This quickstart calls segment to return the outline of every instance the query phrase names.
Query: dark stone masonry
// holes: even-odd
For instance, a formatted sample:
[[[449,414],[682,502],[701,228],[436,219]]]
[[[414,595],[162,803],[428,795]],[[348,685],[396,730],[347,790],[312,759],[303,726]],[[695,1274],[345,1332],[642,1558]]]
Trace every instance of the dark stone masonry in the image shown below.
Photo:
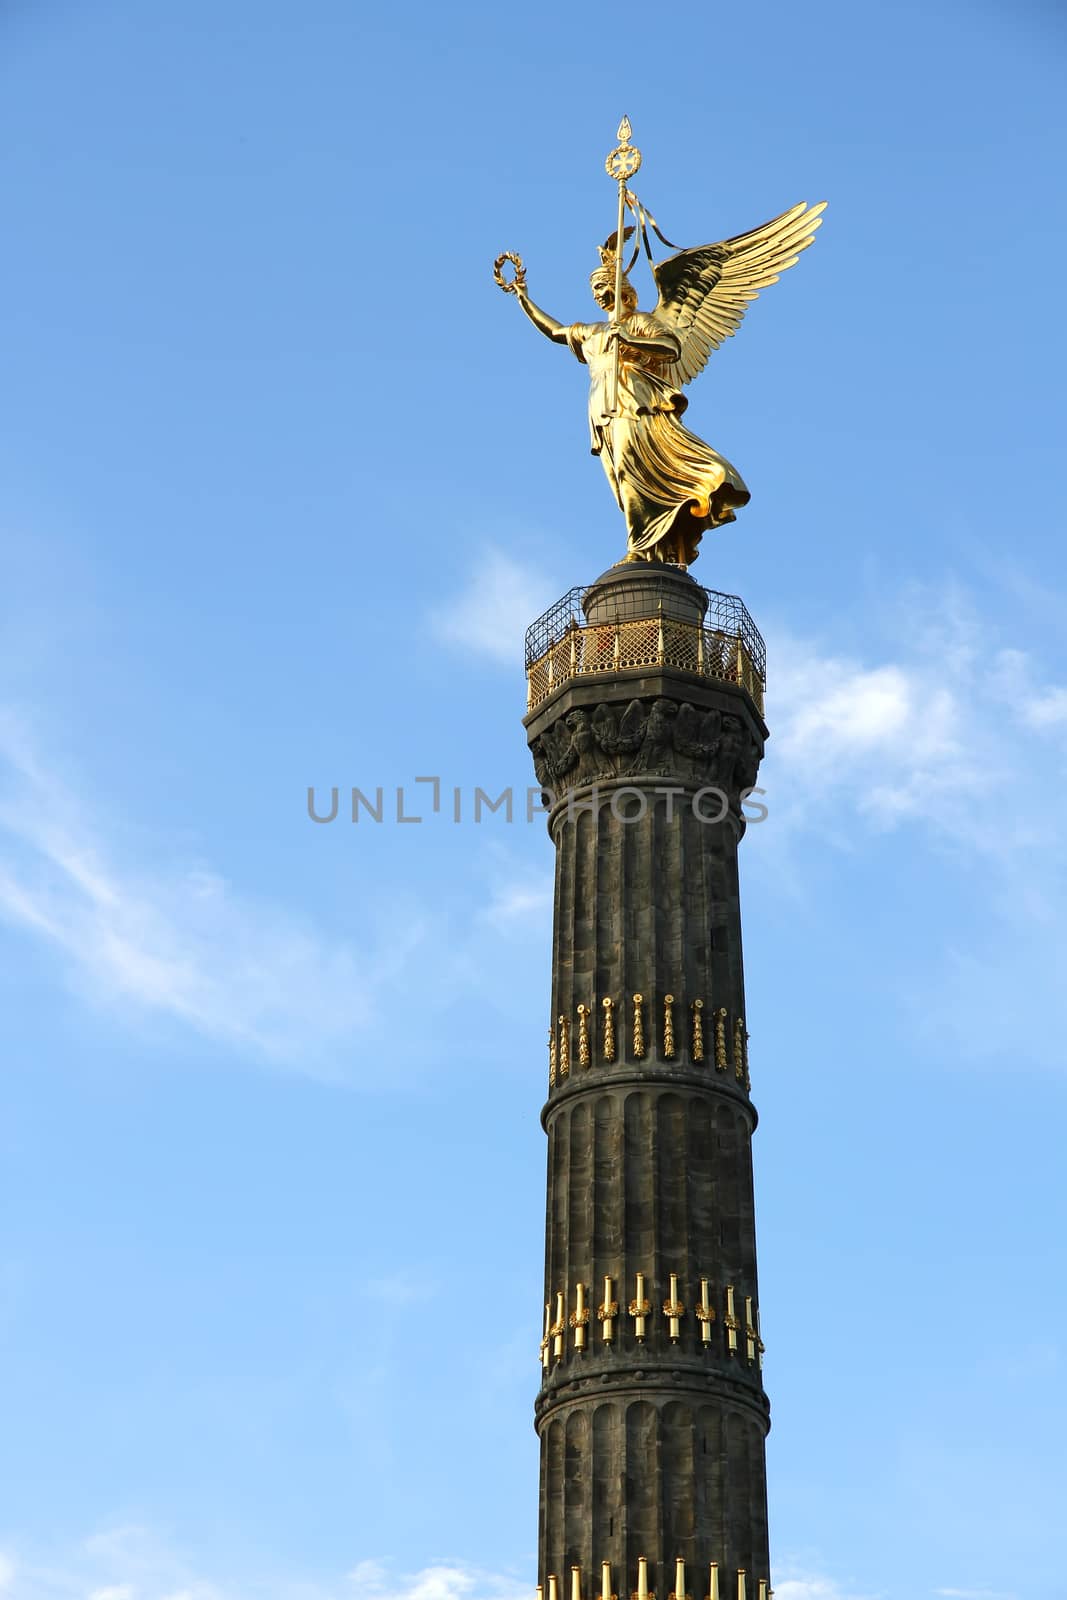
[[[744,827],[742,795],[755,784],[767,730],[741,667],[742,645],[705,628],[706,593],[683,570],[634,562],[611,569],[581,596],[583,613],[553,647],[563,664],[525,721],[537,778],[549,796],[548,830],[557,849],[548,1098],[541,1116],[549,1146],[541,1389],[535,1407],[541,1450],[539,1584],[569,1600],[576,1580],[583,1600],[601,1595],[603,1562],[620,1598],[640,1589],[639,1559],[647,1558],[647,1590],[667,1600],[682,1557],[692,1599],[766,1596],[769,1578],[765,1448],[770,1413],[762,1379],[751,1147],[757,1117],[750,1096],[737,854]],[[646,662],[617,666],[642,626],[653,641]],[[683,646],[663,645],[666,630],[699,648],[690,671],[677,665]]]

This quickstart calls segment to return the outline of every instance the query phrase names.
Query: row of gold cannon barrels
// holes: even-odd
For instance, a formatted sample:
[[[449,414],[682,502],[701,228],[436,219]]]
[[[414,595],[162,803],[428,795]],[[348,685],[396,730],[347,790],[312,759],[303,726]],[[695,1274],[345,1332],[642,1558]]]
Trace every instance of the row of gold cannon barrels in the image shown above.
[[[710,1562],[706,1600],[734,1600],[725,1574],[720,1578],[719,1563]],[[650,1588],[649,1563],[646,1557],[638,1556],[637,1587],[631,1593],[630,1600],[656,1600],[656,1595]],[[693,1600],[693,1596],[687,1592],[686,1563],[680,1555],[675,1561],[674,1586],[666,1600]],[[611,1562],[601,1561],[600,1594],[594,1594],[591,1600],[619,1600],[619,1596],[612,1592]],[[548,1574],[547,1586],[537,1585],[536,1600],[563,1600],[560,1591],[560,1580],[558,1574]],[[570,1600],[584,1600],[581,1567],[571,1566]],[[744,1568],[736,1570],[736,1600],[749,1600],[748,1576]],[[768,1579],[758,1579],[757,1591],[750,1600],[773,1600],[774,1591],[770,1588]]]
[[[556,1291],[554,1308],[551,1301],[545,1304],[543,1334],[539,1349],[542,1368],[546,1373],[567,1354],[567,1335],[570,1330],[574,1352],[581,1354],[589,1347],[593,1310],[589,1304],[589,1287],[580,1281],[575,1286],[575,1308],[568,1316],[565,1290]],[[636,1342],[645,1341],[654,1310],[646,1292],[646,1273],[635,1273],[635,1293],[622,1315],[615,1294],[616,1278],[606,1275],[603,1280],[603,1300],[595,1310],[602,1345],[614,1344],[624,1316],[630,1320]],[[751,1296],[744,1296],[744,1320],[738,1314],[735,1286],[726,1284],[723,1292],[724,1308],[722,1323],[726,1353],[738,1357],[744,1341],[744,1359],[762,1369],[765,1347],[760,1336],[758,1311]],[[700,1344],[707,1346],[715,1341],[714,1325],[718,1318],[708,1277],[699,1278],[699,1302],[692,1312],[700,1328]],[[661,1304],[670,1342],[679,1343],[687,1310],[679,1295],[679,1274],[669,1274],[669,1297]]]
[[[561,1013],[548,1035],[550,1089],[569,1077],[573,1066],[587,1068],[593,1065],[595,1057],[605,1064],[613,1064],[619,1056],[617,1004],[612,997],[601,1000],[601,1022],[597,1028],[594,1003],[576,1005],[576,1020]],[[726,1073],[732,1069],[736,1081],[747,1090],[751,1087],[748,1056],[748,1036],[742,1016],[736,1017],[731,1028],[726,1007],[711,1010],[713,1058],[716,1071]],[[645,996],[639,991],[632,996],[629,1038],[631,1059],[642,1060],[656,1044],[655,1024]],[[676,997],[668,992],[663,999],[659,1052],[663,1060],[677,1059],[679,1043],[676,1031]],[[705,1060],[705,1002],[698,998],[689,1003],[688,1032],[689,1059],[696,1064]],[[621,1025],[626,1026],[625,1013]]]

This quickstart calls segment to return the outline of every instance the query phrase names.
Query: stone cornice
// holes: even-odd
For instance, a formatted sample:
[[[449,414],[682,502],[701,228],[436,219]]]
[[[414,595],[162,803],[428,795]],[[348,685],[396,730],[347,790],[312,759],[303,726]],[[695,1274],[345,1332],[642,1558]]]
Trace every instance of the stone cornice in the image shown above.
[[[687,1396],[701,1403],[712,1399],[721,1401],[756,1418],[766,1434],[770,1427],[770,1406],[768,1398],[761,1388],[721,1370],[682,1360],[663,1363],[656,1361],[636,1362],[630,1357],[624,1365],[601,1365],[575,1377],[570,1369],[562,1382],[546,1384],[535,1401],[535,1426],[539,1433],[549,1419],[559,1411],[586,1406],[603,1398],[630,1398],[644,1400],[654,1396],[665,1399]]]
[[[758,1124],[758,1114],[747,1094],[729,1078],[714,1076],[710,1067],[683,1065],[673,1070],[668,1064],[657,1063],[645,1069],[634,1063],[624,1063],[620,1066],[600,1065],[584,1069],[572,1069],[571,1076],[556,1088],[542,1108],[540,1120],[546,1132],[553,1117],[565,1104],[584,1097],[596,1097],[606,1092],[636,1088],[670,1091],[688,1089],[726,1100],[744,1112],[753,1133]]]

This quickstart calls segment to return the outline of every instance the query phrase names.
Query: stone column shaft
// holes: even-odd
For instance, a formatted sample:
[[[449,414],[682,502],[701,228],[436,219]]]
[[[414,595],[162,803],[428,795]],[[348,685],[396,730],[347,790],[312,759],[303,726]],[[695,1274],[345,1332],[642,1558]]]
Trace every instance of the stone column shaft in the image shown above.
[[[583,1600],[599,1593],[600,1562],[609,1561],[620,1598],[636,1588],[638,1557],[648,1558],[650,1589],[667,1600],[677,1556],[685,1559],[694,1600],[705,1596],[709,1562],[720,1563],[722,1600],[735,1600],[738,1569],[745,1569],[750,1600],[769,1571],[764,1443],[770,1414],[762,1382],[751,1149],[756,1117],[750,1094],[737,861],[744,789],[754,784],[766,730],[746,689],[662,664],[587,675],[576,671],[578,638],[564,652],[572,673],[526,720],[536,771],[550,797],[549,829],[556,851],[549,1095],[541,1117],[548,1137],[543,1383],[534,1411],[541,1444],[540,1583],[555,1573],[568,1597],[570,1568],[581,1568]],[[588,625],[580,649],[605,649],[597,634],[653,611],[650,628],[663,637],[664,620],[703,616],[702,591],[681,573],[613,568],[583,599]]]

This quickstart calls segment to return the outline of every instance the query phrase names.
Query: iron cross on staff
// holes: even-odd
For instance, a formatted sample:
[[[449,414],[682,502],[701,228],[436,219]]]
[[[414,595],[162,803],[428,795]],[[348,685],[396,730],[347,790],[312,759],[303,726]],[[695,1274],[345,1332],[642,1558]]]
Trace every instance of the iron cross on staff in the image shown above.
[[[630,143],[632,129],[628,117],[624,116],[617,130],[618,144],[606,158],[606,172],[618,183],[618,218],[615,245],[615,275],[613,321],[619,323],[622,298],[625,211],[627,202],[627,183],[641,167],[641,151]],[[614,341],[610,415],[617,416],[621,350],[621,339],[617,332]]]

